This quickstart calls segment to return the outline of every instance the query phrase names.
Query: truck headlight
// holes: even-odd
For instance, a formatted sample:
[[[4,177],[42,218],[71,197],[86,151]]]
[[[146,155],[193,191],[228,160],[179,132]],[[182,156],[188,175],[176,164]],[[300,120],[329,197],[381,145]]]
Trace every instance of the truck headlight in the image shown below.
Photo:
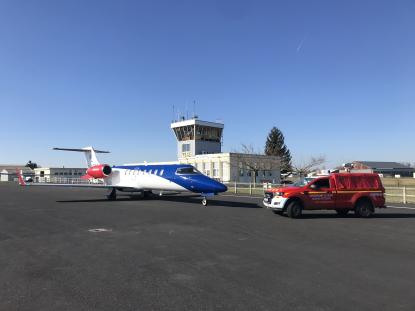
[[[278,196],[283,196],[284,194],[284,192],[276,192],[275,195]]]

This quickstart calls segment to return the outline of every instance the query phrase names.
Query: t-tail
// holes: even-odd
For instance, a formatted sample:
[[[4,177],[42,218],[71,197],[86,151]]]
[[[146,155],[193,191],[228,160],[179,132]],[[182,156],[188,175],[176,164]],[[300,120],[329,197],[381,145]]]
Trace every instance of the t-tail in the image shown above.
[[[80,178],[84,179],[101,178],[106,178],[111,174],[112,170],[110,166],[106,164],[100,164],[97,158],[96,153],[111,153],[108,151],[97,150],[90,146],[89,147],[79,148],[81,149],[67,148],[53,148],[53,150],[70,151],[79,152],[83,152],[85,156],[88,168],[85,175]]]
[[[111,153],[108,151],[95,150],[93,147],[89,146],[90,147],[78,148],[80,149],[68,148],[53,148],[53,150],[70,151],[79,152],[83,152],[85,155],[86,160],[88,168],[95,166],[100,165],[100,163],[97,158],[96,154],[99,153]]]

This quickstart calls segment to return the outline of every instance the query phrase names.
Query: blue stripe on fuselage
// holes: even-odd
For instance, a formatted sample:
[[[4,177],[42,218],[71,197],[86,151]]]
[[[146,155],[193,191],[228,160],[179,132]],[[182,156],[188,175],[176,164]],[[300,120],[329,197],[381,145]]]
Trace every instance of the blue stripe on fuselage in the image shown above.
[[[149,172],[153,174],[157,171],[156,175],[160,177],[175,183],[179,185],[192,192],[199,193],[218,193],[227,191],[227,187],[221,183],[209,177],[202,174],[176,174],[177,168],[193,168],[193,165],[183,164],[156,165],[149,164],[147,165],[137,165],[119,166],[115,166],[112,168],[120,169],[133,170],[137,170]],[[163,175],[160,175],[162,171],[163,171]]]

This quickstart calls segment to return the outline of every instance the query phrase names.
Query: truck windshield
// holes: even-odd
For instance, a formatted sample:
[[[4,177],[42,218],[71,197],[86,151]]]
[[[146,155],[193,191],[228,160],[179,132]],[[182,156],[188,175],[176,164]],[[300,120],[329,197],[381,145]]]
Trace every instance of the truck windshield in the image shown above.
[[[292,184],[292,186],[297,187],[302,187],[306,185],[311,182],[311,181],[315,179],[316,178],[305,177],[307,178],[303,178],[298,180]]]

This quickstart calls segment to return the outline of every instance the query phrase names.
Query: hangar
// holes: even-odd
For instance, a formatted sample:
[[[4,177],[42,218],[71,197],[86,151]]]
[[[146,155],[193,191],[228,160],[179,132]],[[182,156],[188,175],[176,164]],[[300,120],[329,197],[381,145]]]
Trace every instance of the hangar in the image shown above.
[[[17,179],[17,175],[16,170],[20,171],[20,174],[25,177],[31,177],[35,174],[34,173],[32,169],[23,165],[0,165],[0,181],[3,182],[12,181],[16,181]]]
[[[60,179],[65,178],[71,178],[69,179],[79,178],[86,174],[86,168],[76,168],[54,167],[41,167],[34,169],[34,176],[36,182],[56,182]]]
[[[397,176],[404,177],[414,177],[414,168],[405,165],[400,163],[394,162],[365,161],[355,161],[351,163],[350,162],[351,172],[365,172],[381,174],[385,177],[393,177]]]

